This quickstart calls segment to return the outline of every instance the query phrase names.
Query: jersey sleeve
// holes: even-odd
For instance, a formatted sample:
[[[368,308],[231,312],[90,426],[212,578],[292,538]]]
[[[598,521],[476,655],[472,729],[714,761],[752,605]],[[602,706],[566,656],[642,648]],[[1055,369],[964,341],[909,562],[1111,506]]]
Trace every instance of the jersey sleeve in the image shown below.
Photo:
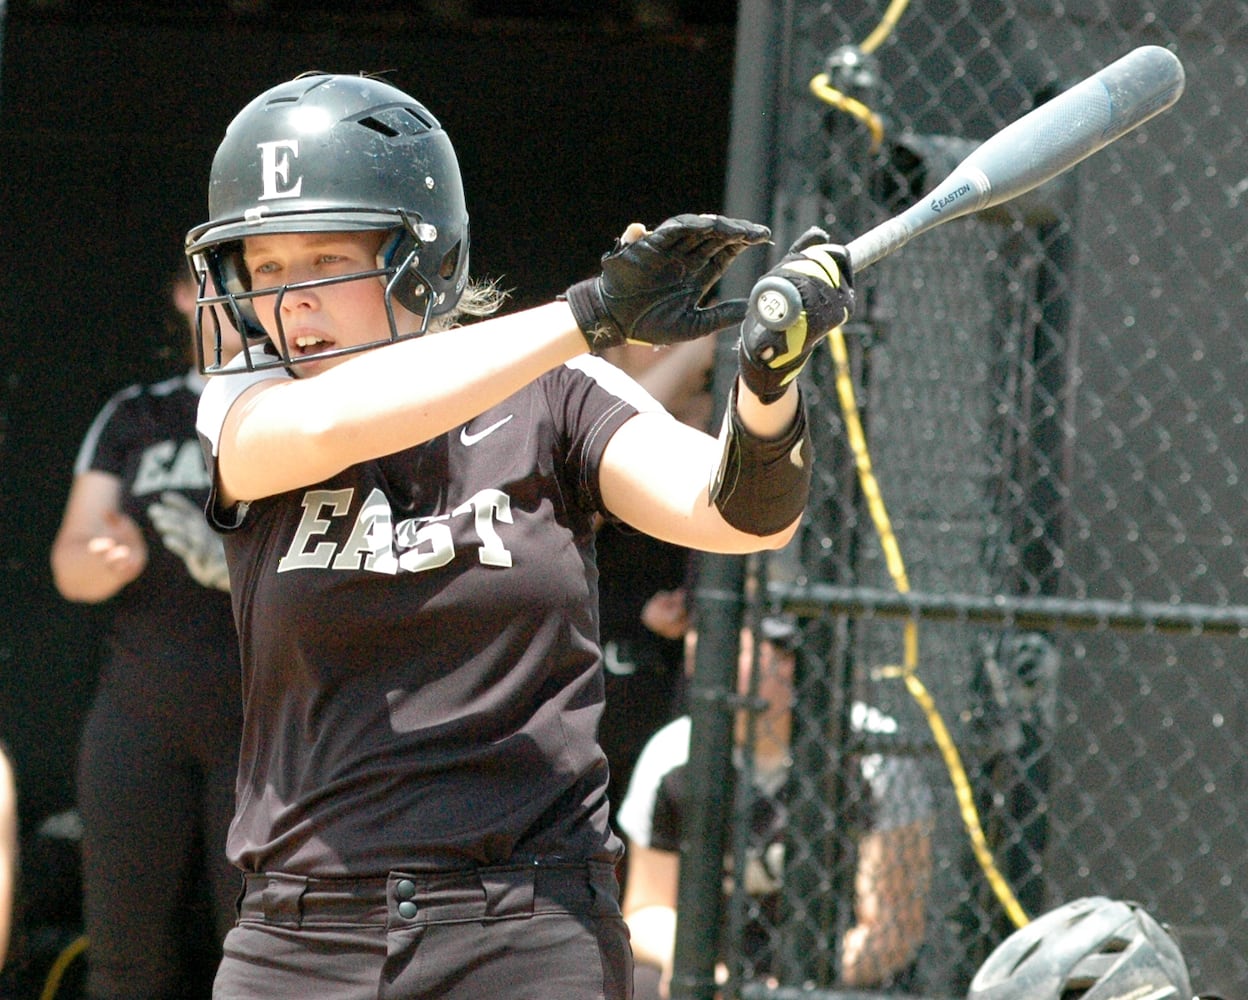
[[[869,791],[868,825],[873,831],[882,832],[928,821],[932,815],[934,806],[932,790],[924,778],[916,761],[910,758],[879,754],[869,754],[861,761],[861,770]]]
[[[268,369],[261,371],[247,371],[229,372],[209,377],[201,395],[197,412],[196,427],[211,485],[206,507],[206,515],[210,523],[219,530],[228,531],[238,527],[247,508],[244,503],[231,511],[223,510],[218,501],[218,482],[217,459],[221,434],[229,409],[244,391],[261,382],[292,377],[287,373]]]
[[[73,468],[75,476],[90,471],[104,472],[119,477],[123,476],[125,463],[133,447],[127,432],[133,429],[125,419],[125,412],[128,405],[142,393],[142,386],[132,385],[114,394],[101,409],[92,422],[80,446]]]
[[[222,429],[229,410],[240,395],[252,386],[265,381],[290,378],[289,374],[276,370],[250,371],[241,370],[212,376],[208,380],[201,395],[197,414],[196,429],[208,453],[204,456],[210,468],[214,467]]]
[[[583,504],[592,509],[605,512],[598,484],[598,473],[603,452],[615,431],[638,412],[663,411],[662,405],[623,370],[603,359],[592,355],[583,355],[565,364],[552,382],[558,389],[558,394],[551,404],[561,421],[568,444],[566,455]]]
[[[640,846],[669,851],[679,851],[681,804],[674,793],[679,783],[674,779],[682,774],[688,761],[691,720],[686,716],[675,720],[653,734],[644,747],[635,765],[625,797],[617,813],[617,824],[631,842]]]

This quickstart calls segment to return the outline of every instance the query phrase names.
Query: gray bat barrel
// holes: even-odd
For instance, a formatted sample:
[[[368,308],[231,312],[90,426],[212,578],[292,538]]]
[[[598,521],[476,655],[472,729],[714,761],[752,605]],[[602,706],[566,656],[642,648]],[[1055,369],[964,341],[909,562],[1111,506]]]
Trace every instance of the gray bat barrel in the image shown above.
[[[1139,47],[1002,129],[970,152],[925,198],[850,242],[846,247],[855,274],[895,251],[917,235],[946,222],[1008,201],[1059,175],[1175,103],[1182,94],[1186,76],[1180,60],[1167,49],[1152,45]],[[750,314],[769,330],[784,330],[794,323],[802,307],[797,289],[781,276],[769,275],[758,280],[750,295]]]
[[[920,233],[951,220],[1005,202],[1052,179],[1175,103],[1183,91],[1185,76],[1181,62],[1172,52],[1159,46],[1141,46],[1001,130],[976,148],[923,200],[848,244],[847,249],[856,272],[889,254]]]

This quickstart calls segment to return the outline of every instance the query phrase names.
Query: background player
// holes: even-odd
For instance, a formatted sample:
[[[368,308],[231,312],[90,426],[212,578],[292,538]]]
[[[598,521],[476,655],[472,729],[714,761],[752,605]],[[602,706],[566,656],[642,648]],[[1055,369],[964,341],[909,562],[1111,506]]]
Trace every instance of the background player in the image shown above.
[[[863,795],[856,805],[862,830],[855,846],[854,921],[840,941],[840,981],[854,988],[897,987],[910,968],[925,935],[925,908],[931,877],[932,795],[913,760],[870,753],[855,757]],[[790,757],[798,628],[793,620],[775,615],[761,621],[755,694],[761,706],[752,718],[742,712],[737,721],[736,742],[739,753],[749,746],[749,767],[740,754],[736,760],[739,776],[750,779],[749,831],[744,886],[751,899],[751,913],[739,941],[722,943],[744,955],[751,979],[772,975],[775,938],[779,930],[788,815]],[[689,756],[690,718],[684,715],[651,737],[638,762],[617,819],[629,840],[630,874],[623,905],[637,959],[637,998],[668,997],[674,955],[680,851],[689,790],[684,772]],[[856,733],[879,733],[894,730],[896,723],[869,705],[854,703],[851,721]],[[740,695],[750,695],[754,660],[752,632],[742,630],[737,674]],[[695,634],[690,632],[690,664]]]
[[[76,458],[72,485],[51,555],[53,577],[60,595],[71,601],[109,604],[105,658],[80,740],[76,792],[82,820],[83,918],[88,940],[88,994],[93,1000],[206,995],[224,934],[232,924],[240,879],[224,855],[226,829],[232,816],[241,718],[240,667],[222,546],[202,515],[210,483],[193,423],[204,379],[195,368],[194,332],[198,285],[183,263],[169,293],[181,320],[180,346],[192,370],[154,384],[129,386],[110,398],[90,426]],[[207,875],[213,912],[206,942],[191,932],[194,892],[202,890]],[[236,330],[226,322],[218,328],[226,355],[242,346]]]

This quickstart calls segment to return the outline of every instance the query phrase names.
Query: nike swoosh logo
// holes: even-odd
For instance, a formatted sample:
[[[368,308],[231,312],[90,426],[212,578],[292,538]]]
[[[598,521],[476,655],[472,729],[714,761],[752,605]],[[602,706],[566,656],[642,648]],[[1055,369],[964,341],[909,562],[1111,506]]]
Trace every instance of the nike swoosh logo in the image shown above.
[[[478,432],[471,434],[466,426],[461,429],[460,439],[462,444],[469,447],[477,443],[494,432],[512,419],[514,415],[509,415]]]

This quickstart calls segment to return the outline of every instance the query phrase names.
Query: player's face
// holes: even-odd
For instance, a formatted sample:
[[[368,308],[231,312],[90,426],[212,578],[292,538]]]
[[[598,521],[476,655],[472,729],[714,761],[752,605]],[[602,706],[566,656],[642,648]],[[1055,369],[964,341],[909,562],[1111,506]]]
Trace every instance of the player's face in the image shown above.
[[[768,713],[785,713],[792,707],[795,654],[791,651],[778,648],[772,643],[765,640],[759,643],[758,658],[759,677],[756,692],[757,696],[768,704]],[[738,686],[740,695],[748,694],[754,665],[752,633],[747,629],[742,629],[740,636],[738,672]]]
[[[280,298],[281,327],[293,357],[303,358],[389,338],[390,334],[383,282],[375,276],[310,288],[287,290]],[[378,232],[348,232],[344,233],[292,233],[248,237],[244,242],[244,258],[253,291],[276,290],[293,284],[377,270],[377,254],[385,234]],[[275,295],[254,298],[256,314],[272,341],[280,347]],[[401,333],[417,329],[417,319],[396,304],[395,314]],[[311,374],[344,360],[341,356],[321,362],[301,362],[300,374]]]

